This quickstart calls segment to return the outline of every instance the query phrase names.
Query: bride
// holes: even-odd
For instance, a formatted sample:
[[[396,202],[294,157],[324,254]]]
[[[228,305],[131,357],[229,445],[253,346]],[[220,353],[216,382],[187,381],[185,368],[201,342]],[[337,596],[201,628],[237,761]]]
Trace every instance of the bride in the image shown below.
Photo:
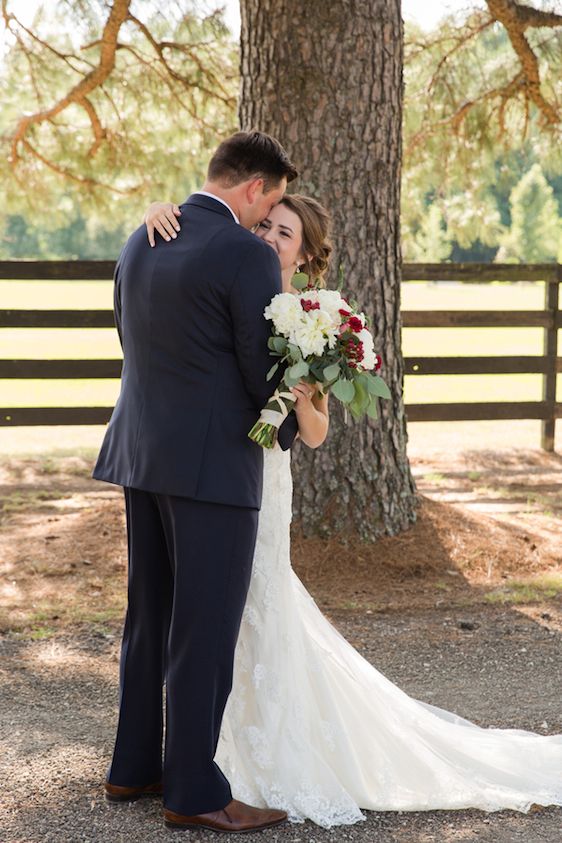
[[[290,559],[290,531],[292,496],[290,453],[277,447],[264,453],[264,487],[251,581],[236,650],[233,688],[227,704],[215,759],[230,781],[234,797],[247,803],[283,809],[294,823],[309,819],[326,828],[366,819],[361,809],[410,811],[469,808],[528,811],[532,804],[562,806],[562,735],[544,736],[516,729],[482,728],[456,715],[409,697],[365,660],[326,619],[292,569]],[[281,265],[284,291],[291,291],[291,277],[298,267],[315,279],[324,275],[330,253],[327,212],[311,198],[289,194],[272,210],[255,232],[277,252]],[[300,438],[312,448],[324,442],[328,428],[328,397],[320,398],[311,385],[302,382],[294,388]],[[155,227],[168,241],[178,228],[179,208],[166,203],[152,203],[145,218],[152,243]]]

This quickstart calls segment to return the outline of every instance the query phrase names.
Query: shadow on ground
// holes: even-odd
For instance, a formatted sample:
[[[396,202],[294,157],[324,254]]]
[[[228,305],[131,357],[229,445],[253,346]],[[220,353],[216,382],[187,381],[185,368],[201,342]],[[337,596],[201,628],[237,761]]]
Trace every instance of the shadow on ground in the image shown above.
[[[406,533],[369,546],[342,539],[304,540],[295,528],[293,554],[294,569],[338,628],[373,665],[410,695],[455,712],[482,725],[524,728],[546,734],[562,732],[561,696],[562,608],[560,597],[560,524],[556,499],[560,457],[541,455],[478,455],[416,461],[414,468],[422,499],[417,523]],[[116,720],[118,657],[125,592],[126,561],[122,502],[119,490],[90,481],[88,462],[80,457],[55,460],[11,460],[0,465],[0,565],[3,582],[2,696],[0,706],[3,801],[0,811],[1,839],[7,843],[157,843],[171,838],[162,825],[160,804],[151,800],[128,806],[107,806],[101,786],[110,757]],[[366,822],[326,831],[306,822],[247,837],[248,843],[347,841],[406,843],[473,841],[480,843],[555,843],[561,839],[561,809],[546,809],[527,815],[505,812],[489,815],[476,811],[367,814]],[[487,501],[517,503],[517,510],[481,511],[475,507]],[[209,833],[188,833],[189,841],[224,839]],[[525,483],[537,491],[536,500],[523,502]]]

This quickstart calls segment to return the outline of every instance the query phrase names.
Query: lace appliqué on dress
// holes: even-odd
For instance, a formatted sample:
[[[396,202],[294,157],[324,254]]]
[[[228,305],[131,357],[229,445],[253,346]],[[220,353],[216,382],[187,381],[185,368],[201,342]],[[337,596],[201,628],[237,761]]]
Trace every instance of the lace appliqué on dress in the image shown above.
[[[233,797],[257,806],[284,809],[293,823],[309,819],[325,828],[365,820],[362,810],[418,810],[468,808],[528,810],[531,804],[562,804],[562,736],[545,737],[514,730],[481,729],[458,716],[410,698],[375,669],[329,624],[290,566],[290,533],[292,490],[289,453],[277,447],[264,453],[264,486],[251,580],[236,650],[233,689],[226,706],[216,759],[231,784]]]

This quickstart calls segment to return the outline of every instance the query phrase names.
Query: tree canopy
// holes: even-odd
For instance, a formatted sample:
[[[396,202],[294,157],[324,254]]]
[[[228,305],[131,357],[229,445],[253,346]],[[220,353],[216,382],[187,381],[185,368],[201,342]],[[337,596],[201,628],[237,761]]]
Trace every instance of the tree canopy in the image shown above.
[[[510,223],[509,193],[521,178],[539,161],[558,198],[562,201],[562,16],[546,8],[507,0],[488,0],[487,8],[447,17],[434,32],[426,33],[412,25],[406,31],[403,207],[402,226],[405,259],[420,259],[416,238],[427,225],[426,217],[431,206],[438,205],[443,229],[452,244],[452,259],[493,259]],[[433,259],[439,261],[439,246]]]
[[[6,256],[23,247],[15,233],[26,227],[28,249],[33,242],[43,256],[75,256],[78,246],[71,235],[80,233],[80,256],[101,256],[104,225],[107,230],[107,256],[115,256],[115,233],[155,197],[183,198],[202,178],[208,154],[218,140],[236,128],[239,51],[219,11],[203,14],[194,0],[92,0],[66,0],[39,4],[34,20],[27,26],[19,15],[17,0],[1,0],[2,16],[8,35],[0,76],[2,101],[0,169],[4,186],[3,213],[20,218],[7,220],[1,249]],[[406,28],[402,226],[404,254],[406,260],[494,259],[512,228],[510,196],[517,183],[538,164],[552,192],[554,213],[560,219],[562,200],[562,19],[552,3],[488,0],[484,9],[469,8],[466,13],[447,17],[429,34],[409,23]],[[49,211],[39,223],[48,233],[36,231],[37,203]]]
[[[154,193],[188,192],[200,175],[210,146],[236,127],[237,50],[219,12],[202,17],[192,2],[156,2],[62,0],[55,4],[41,4],[30,27],[18,18],[18,2],[2,0],[2,15],[11,43],[2,67],[2,178],[7,187],[6,208],[24,212],[37,207],[37,201],[47,202],[50,214],[58,221],[69,213],[69,205],[121,216],[126,208],[142,206]]]

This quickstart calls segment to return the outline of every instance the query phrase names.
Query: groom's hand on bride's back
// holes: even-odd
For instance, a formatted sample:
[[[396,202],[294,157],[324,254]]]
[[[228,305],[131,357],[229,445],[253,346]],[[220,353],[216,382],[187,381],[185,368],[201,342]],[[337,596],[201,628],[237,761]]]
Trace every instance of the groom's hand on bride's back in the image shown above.
[[[177,217],[181,216],[181,211],[177,205],[169,202],[154,202],[149,205],[142,221],[146,224],[148,240],[151,247],[155,247],[155,231],[159,233],[165,241],[169,242],[171,239],[175,239],[180,228]]]

